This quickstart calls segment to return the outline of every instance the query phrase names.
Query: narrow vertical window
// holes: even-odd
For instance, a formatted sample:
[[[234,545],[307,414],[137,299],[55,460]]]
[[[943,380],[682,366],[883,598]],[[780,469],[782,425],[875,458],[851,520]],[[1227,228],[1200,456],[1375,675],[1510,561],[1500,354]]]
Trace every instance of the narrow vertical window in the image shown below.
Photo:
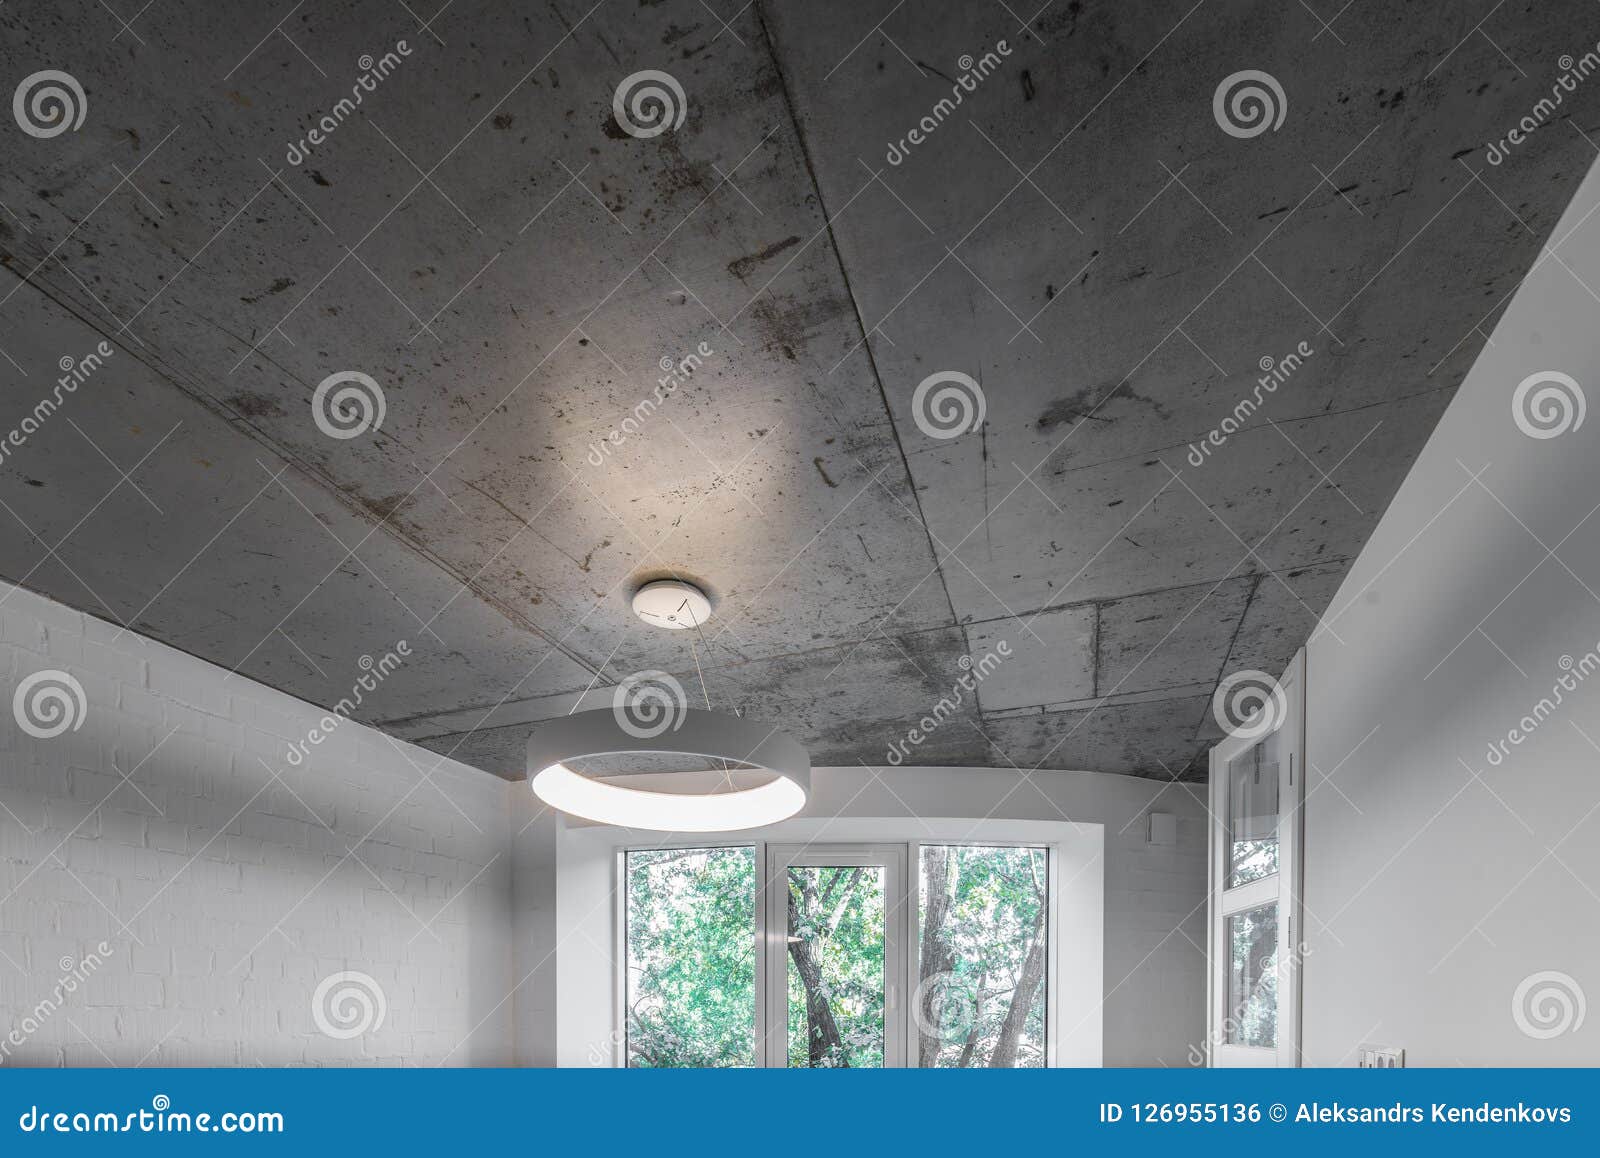
[[[1278,907],[1275,902],[1229,915],[1226,920],[1228,963],[1228,1016],[1225,1022],[1227,1044],[1273,1049],[1277,1043]]]
[[[1229,807],[1228,888],[1234,888],[1276,874],[1279,867],[1279,768],[1276,752],[1278,739],[1274,734],[1228,762],[1227,781]]]

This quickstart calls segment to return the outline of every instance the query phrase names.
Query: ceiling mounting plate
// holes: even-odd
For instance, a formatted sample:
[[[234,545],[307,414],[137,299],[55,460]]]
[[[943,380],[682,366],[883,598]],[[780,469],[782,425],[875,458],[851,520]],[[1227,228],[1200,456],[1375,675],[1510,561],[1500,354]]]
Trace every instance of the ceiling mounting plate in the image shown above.
[[[700,588],[682,580],[668,579],[645,583],[632,598],[632,610],[642,621],[657,627],[675,630],[692,628],[704,624],[710,617],[711,607],[708,597]]]

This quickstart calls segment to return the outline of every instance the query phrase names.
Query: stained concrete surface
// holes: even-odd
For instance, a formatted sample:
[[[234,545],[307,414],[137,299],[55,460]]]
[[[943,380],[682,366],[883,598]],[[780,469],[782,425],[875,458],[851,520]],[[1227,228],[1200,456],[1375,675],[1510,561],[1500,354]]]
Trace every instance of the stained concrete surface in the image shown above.
[[[0,340],[7,430],[47,393],[60,361],[111,341],[115,356],[1,464],[0,575],[326,706],[402,637],[413,654],[363,706],[360,718],[503,775],[518,776],[527,729],[641,668],[671,671],[694,697],[784,723],[825,763],[875,765],[997,640],[1016,654],[918,748],[919,764],[1074,767],[1163,777],[1203,775],[1211,687],[1240,667],[1278,671],[1309,633],[1594,156],[1597,96],[1583,86],[1499,167],[1484,155],[1600,36],[1593,5],[1417,5],[1322,11],[1271,4],[1048,4],[1023,24],[1002,4],[712,4],[453,4],[431,19],[378,0],[293,9],[173,0],[120,27],[110,16],[27,3],[0,9],[0,78],[67,67],[88,94],[82,130],[39,140],[7,126],[0,190]],[[707,583],[717,611],[702,633],[653,633],[627,612],[633,585],[672,572]],[[1211,97],[1221,79],[1247,67],[1272,73],[1288,97],[1281,129],[1241,140],[1218,128]],[[386,395],[382,427],[350,441],[327,438],[311,419],[316,384],[344,369],[371,374]],[[672,73],[687,95],[683,126],[646,140],[621,131],[611,101],[622,78],[646,68]],[[983,384],[986,424],[952,441],[924,435],[911,409],[917,383],[947,369]],[[1188,452],[1250,393],[1261,363],[1304,344],[1314,353],[1198,468]],[[1011,53],[897,166],[884,153],[949,94],[966,58],[1005,39]],[[301,164],[285,152],[400,39],[411,52]],[[596,454],[663,374],[701,346],[711,353],[621,444]]]

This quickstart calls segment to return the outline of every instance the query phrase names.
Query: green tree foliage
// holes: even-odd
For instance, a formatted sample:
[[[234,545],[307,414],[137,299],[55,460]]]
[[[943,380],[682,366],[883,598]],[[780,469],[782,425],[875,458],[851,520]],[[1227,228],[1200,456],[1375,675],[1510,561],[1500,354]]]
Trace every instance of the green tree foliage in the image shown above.
[[[790,1067],[880,1067],[883,1063],[884,1021],[884,875],[881,867],[801,867],[789,869],[788,1059]]]
[[[919,984],[913,1007],[919,1031],[919,1065],[943,1067],[1009,1067],[1045,1065],[1047,854],[1045,849],[932,845],[922,848],[920,871],[921,943],[919,957]]]
[[[751,847],[634,852],[627,855],[627,1052],[629,1065],[651,1067],[719,1067],[755,1065],[755,947],[756,863]]]

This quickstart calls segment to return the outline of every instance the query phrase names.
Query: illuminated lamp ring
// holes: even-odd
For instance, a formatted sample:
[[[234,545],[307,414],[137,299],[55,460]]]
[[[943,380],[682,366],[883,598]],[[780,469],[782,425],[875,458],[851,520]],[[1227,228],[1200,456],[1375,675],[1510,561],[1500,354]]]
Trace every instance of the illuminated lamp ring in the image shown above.
[[[550,807],[593,821],[630,828],[672,832],[719,832],[756,828],[786,819],[804,807],[810,788],[809,753],[794,739],[765,725],[717,712],[680,707],[678,727],[643,740],[625,732],[611,709],[585,711],[537,724],[527,743],[527,766],[533,793]],[[566,760],[647,754],[685,755],[755,767],[775,774],[773,779],[756,787],[712,794],[685,794],[637,789],[581,775],[567,767]]]

